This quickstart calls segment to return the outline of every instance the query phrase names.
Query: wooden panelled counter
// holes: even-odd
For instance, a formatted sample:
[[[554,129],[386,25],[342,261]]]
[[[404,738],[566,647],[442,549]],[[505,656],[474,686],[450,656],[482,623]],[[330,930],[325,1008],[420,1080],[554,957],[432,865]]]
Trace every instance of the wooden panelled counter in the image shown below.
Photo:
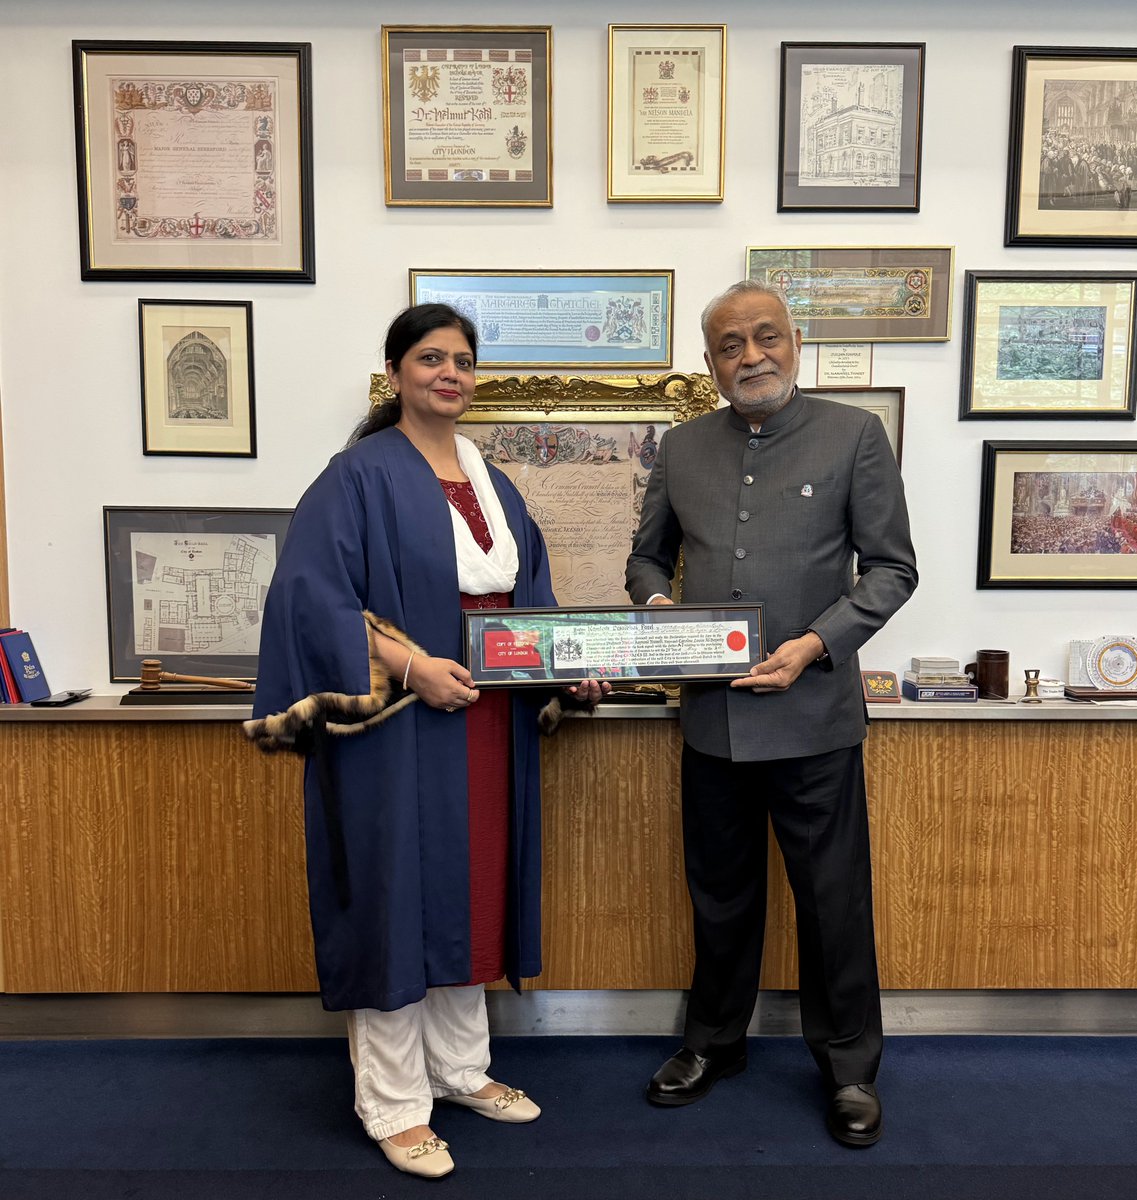
[[[0,944],[4,992],[306,991],[315,987],[306,905],[299,761],[254,752],[236,724],[248,711],[238,707],[120,707],[116,697],[97,697],[69,709],[0,709],[0,743],[6,765],[0,792]],[[1137,711],[1070,704],[930,706],[907,704],[877,708],[866,747],[882,986],[890,989],[1137,988]],[[595,718],[570,720],[543,749],[545,833],[545,973],[533,985],[551,989],[683,988],[692,962],[679,821],[679,735],[673,709],[610,707]],[[773,870],[764,987],[794,988],[793,914],[780,865]]]

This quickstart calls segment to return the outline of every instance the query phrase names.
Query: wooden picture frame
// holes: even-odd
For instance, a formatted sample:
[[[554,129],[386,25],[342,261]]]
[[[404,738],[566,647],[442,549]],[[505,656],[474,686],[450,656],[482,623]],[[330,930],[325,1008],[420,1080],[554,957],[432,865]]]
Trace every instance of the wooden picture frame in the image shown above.
[[[103,521],[111,682],[139,682],[143,658],[160,658],[166,671],[205,677],[256,679],[263,601],[293,513],[286,509],[103,507]]]
[[[382,27],[382,84],[385,198],[387,206],[553,206],[552,143],[552,32],[550,26],[457,26],[390,25]]]
[[[147,455],[256,458],[256,435],[251,301],[139,299],[138,305],[143,454]]]
[[[984,441],[983,448],[977,576],[977,588],[1060,589],[1110,589],[1137,588],[1137,441],[1028,441],[1020,442]]]
[[[726,25],[608,25],[608,148],[607,199],[611,202],[722,202],[724,194],[726,47]]]
[[[1137,136],[1137,119],[1129,99],[1137,85],[1137,50],[1123,47],[1062,47],[1014,46],[1013,57],[1007,191],[1004,240],[1006,246],[1074,246],[1129,247],[1137,246],[1137,198],[1134,194],[1137,164],[1132,144]]]
[[[782,42],[781,47],[781,77],[777,211],[919,211],[920,196],[925,43]]]
[[[998,419],[1062,420],[1073,419],[1133,419],[1137,413],[1137,272],[967,271],[965,275],[961,383],[959,415],[961,420]]]
[[[309,283],[315,282],[310,43],[74,41],[72,45],[75,106],[81,276],[83,280],[152,280]]]

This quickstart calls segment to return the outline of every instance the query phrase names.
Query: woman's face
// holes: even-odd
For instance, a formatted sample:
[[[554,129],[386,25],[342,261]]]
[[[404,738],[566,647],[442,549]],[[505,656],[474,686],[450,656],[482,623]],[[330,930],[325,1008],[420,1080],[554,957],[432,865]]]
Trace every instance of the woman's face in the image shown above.
[[[400,396],[402,408],[401,422],[420,424],[442,420],[454,422],[464,414],[473,399],[475,387],[474,356],[468,341],[462,331],[456,327],[446,326],[432,331],[408,349],[396,370],[389,359],[386,368],[392,387]]]

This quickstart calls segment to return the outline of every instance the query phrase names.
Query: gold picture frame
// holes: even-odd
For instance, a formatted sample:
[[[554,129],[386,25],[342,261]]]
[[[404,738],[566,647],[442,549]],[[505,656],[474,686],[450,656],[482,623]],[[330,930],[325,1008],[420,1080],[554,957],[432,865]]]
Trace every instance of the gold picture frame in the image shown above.
[[[382,91],[386,205],[391,206],[494,206],[551,207],[553,202],[552,143],[552,31],[550,26],[454,26],[393,25],[382,27]]]
[[[722,202],[724,197],[726,42],[726,25],[672,25],[610,24],[608,55],[608,151],[607,192],[608,202]]]
[[[709,375],[673,373],[656,375],[587,378],[570,376],[488,376],[479,378],[475,402],[462,420],[463,431],[518,487],[546,539],[555,592],[560,603],[599,606],[627,604],[623,573],[659,438],[672,425],[715,409],[719,395]],[[370,401],[374,407],[392,398],[387,375],[377,374],[371,377]]]

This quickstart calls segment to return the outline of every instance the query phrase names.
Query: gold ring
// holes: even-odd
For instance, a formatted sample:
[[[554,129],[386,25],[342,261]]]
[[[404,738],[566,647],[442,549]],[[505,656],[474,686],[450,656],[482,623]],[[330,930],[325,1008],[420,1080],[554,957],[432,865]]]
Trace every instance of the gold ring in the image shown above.
[[[456,709],[452,706],[446,706],[444,711],[448,713],[453,713]]]
[[[471,702],[471,698],[474,694],[474,689],[469,689],[465,701],[467,704]]]

